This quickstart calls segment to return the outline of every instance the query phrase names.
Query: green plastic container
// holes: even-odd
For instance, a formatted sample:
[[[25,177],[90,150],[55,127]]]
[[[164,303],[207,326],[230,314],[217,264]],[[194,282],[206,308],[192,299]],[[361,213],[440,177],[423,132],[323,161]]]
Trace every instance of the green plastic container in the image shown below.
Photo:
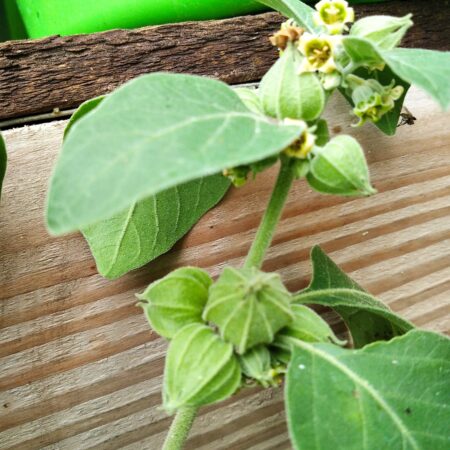
[[[135,28],[144,26],[193,20],[217,19],[266,10],[264,6],[252,0],[16,0],[30,38],[37,38],[52,35],[67,35],[89,33],[119,28]]]

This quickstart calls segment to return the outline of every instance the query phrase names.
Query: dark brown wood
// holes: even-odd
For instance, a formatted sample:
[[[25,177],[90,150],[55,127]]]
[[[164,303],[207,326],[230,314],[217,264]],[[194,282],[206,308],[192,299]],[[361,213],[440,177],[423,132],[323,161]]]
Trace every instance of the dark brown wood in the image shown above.
[[[170,71],[213,76],[232,84],[259,80],[276,58],[276,52],[267,39],[283,20],[276,12],[217,21],[176,24],[144,28],[135,30],[116,30],[97,34],[65,37],[52,37],[34,41],[23,41],[0,44],[0,120],[51,112],[56,108],[65,109],[76,107],[85,100],[109,92],[126,81],[144,73],[159,71]],[[448,48],[448,36],[450,32],[450,22],[445,12],[448,0],[410,1],[397,0],[382,5],[373,4],[356,7],[359,17],[371,14],[403,15],[410,11],[414,14],[415,26],[405,40],[404,45],[436,49]]]

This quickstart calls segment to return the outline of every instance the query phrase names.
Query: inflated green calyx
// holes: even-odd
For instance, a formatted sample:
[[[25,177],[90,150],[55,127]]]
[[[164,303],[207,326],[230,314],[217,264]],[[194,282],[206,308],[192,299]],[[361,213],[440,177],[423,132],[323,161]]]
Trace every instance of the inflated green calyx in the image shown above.
[[[234,345],[237,353],[243,354],[249,349],[259,344],[267,344],[273,341],[276,333],[282,328],[289,324],[293,319],[293,314],[290,303],[291,296],[282,283],[278,274],[267,274],[255,269],[242,269],[226,268],[217,282],[210,289],[209,299],[204,312],[203,318],[217,326],[222,337]]]
[[[241,384],[241,371],[239,363],[231,344],[224,342],[209,326],[198,324],[192,324],[186,326],[176,335],[170,344],[166,359],[163,397],[165,410],[172,412],[187,405],[197,407],[222,401],[234,394]]]
[[[147,318],[152,328],[161,336],[170,339],[185,326],[192,323],[203,323],[202,318],[202,313],[208,298],[208,290],[213,281],[207,272],[197,268],[185,267],[176,270],[160,280],[151,284],[143,294],[138,296]]]

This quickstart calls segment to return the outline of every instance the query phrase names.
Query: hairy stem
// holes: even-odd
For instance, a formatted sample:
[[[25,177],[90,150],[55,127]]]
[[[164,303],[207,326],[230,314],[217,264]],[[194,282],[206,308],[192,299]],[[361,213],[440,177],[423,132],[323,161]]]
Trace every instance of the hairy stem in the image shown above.
[[[173,421],[163,447],[163,450],[181,450],[188,437],[191,428],[195,419],[198,409],[197,407],[186,406],[179,409]]]
[[[280,170],[277,181],[267,208],[252,245],[245,262],[244,267],[249,268],[253,267],[257,268],[261,267],[266,253],[271,244],[276,227],[280,219],[286,200],[294,179],[294,172],[291,160],[286,159],[282,161]]]

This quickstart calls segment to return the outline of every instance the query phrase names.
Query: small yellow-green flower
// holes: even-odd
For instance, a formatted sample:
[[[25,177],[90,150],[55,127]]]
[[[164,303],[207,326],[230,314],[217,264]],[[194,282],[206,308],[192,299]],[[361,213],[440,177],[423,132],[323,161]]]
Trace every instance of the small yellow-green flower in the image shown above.
[[[305,130],[300,137],[287,148],[284,151],[285,154],[290,157],[300,159],[306,159],[308,155],[313,149],[315,145],[316,141],[316,135],[308,130]]]
[[[348,2],[344,0],[322,0],[315,5],[316,11],[314,15],[314,20],[317,25],[325,26],[328,32],[332,34],[339,34],[349,29],[345,24],[354,22],[354,9],[348,6]]]
[[[404,88],[399,85],[395,86],[395,81],[393,80],[390,85],[386,86],[381,85],[378,81],[373,79],[365,80],[360,79],[354,75],[350,75],[350,84],[358,84],[354,89],[352,93],[352,99],[355,106],[353,112],[359,119],[358,126],[363,125],[367,120],[377,123],[383,115],[392,110],[395,106],[395,101],[399,99],[404,93]]]
[[[304,57],[300,70],[302,72],[313,71],[317,71],[325,73],[330,73],[336,70],[336,66],[334,58],[334,50],[339,41],[338,37],[326,36],[315,36],[309,33],[304,33],[300,39],[299,44],[299,49]]]

